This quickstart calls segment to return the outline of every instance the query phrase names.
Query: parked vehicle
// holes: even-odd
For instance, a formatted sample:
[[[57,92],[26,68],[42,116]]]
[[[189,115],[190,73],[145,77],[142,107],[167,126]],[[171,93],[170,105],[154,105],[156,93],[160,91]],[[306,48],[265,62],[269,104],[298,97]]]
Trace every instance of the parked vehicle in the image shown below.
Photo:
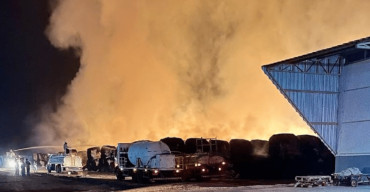
[[[357,184],[365,183],[369,184],[370,182],[370,175],[364,174],[357,168],[353,167],[355,168],[349,168],[338,173],[336,173],[332,174],[333,178],[333,184],[337,186],[342,185],[349,185],[353,187],[357,187],[359,185]]]
[[[154,141],[139,141],[132,143],[119,143],[117,147],[117,166],[115,170],[115,173],[118,180],[122,180],[126,177],[132,177],[132,180],[136,182],[145,182],[159,180],[172,180],[181,179],[181,173],[183,170],[182,165],[182,161],[183,157],[178,155],[172,154],[168,146],[164,143],[160,141],[152,142]]]
[[[195,153],[185,154],[183,159],[184,165],[184,170],[182,173],[182,180],[188,180],[194,178],[198,180],[206,179],[207,178],[224,176],[228,165],[225,157],[227,155],[218,151],[220,151],[218,148],[219,144],[216,139],[210,138],[194,138],[195,144]]]
[[[51,171],[55,171],[56,173],[69,172],[79,172],[83,171],[82,161],[81,157],[77,156],[77,151],[74,149],[69,149],[70,152],[67,154],[63,153],[53,154],[49,155],[47,166],[48,173],[51,173]]]
[[[217,140],[209,140],[206,142],[195,140],[195,153],[187,153],[171,152],[167,144],[160,141],[139,141],[132,143],[119,143],[117,147],[117,154],[115,174],[118,180],[122,180],[126,177],[132,177],[132,180],[136,182],[143,182],[159,180],[188,180],[192,178],[200,179],[223,175],[225,172],[227,164],[225,158],[221,155],[217,153]]]

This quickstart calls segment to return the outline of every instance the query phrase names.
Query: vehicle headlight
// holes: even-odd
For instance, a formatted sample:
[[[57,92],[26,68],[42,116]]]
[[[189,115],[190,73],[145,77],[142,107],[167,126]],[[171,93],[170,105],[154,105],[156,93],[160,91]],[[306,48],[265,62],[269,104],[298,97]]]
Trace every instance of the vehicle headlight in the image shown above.
[[[225,165],[226,163],[227,162],[222,162],[222,165]]]

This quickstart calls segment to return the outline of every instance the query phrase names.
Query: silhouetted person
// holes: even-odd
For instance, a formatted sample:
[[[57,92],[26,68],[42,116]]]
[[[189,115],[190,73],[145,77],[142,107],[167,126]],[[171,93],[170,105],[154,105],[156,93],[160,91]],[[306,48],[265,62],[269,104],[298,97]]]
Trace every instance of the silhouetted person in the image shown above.
[[[67,154],[69,153],[69,151],[68,147],[67,142],[65,142],[63,147],[64,149],[64,153]]]
[[[15,158],[15,176],[19,176],[19,165],[18,160],[19,159]]]
[[[30,176],[30,167],[31,163],[27,160],[29,159],[26,159],[25,166],[26,164],[27,176]]]
[[[24,176],[25,176],[25,164],[23,159],[22,157],[20,161],[21,165],[21,175]]]

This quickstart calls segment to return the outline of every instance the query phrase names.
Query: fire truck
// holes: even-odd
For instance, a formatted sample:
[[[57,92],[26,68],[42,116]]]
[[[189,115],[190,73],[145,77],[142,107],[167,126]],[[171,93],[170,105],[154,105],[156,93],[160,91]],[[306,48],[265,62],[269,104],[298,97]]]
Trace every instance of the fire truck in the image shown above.
[[[79,172],[83,171],[82,160],[78,155],[77,157],[77,150],[75,149],[69,149],[69,153],[63,153],[51,154],[50,153],[48,162],[46,166],[48,173],[52,173],[50,172],[54,171],[57,173],[67,172],[70,173],[75,172]]]

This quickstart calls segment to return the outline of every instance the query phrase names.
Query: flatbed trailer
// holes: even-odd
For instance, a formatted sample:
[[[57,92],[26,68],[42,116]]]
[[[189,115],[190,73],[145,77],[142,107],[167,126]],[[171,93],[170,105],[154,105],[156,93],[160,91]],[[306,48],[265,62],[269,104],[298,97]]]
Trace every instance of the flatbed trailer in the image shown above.
[[[360,184],[369,184],[370,182],[370,175],[366,174],[354,174],[346,176],[343,176],[339,174],[335,173],[333,175],[333,181],[334,185],[338,186],[343,185],[349,185],[353,187],[357,187],[359,183]]]
[[[324,186],[331,185],[332,184],[332,180],[331,176],[323,176],[317,175],[319,176],[296,176],[295,179],[296,183],[294,187],[307,187],[320,186]]]

